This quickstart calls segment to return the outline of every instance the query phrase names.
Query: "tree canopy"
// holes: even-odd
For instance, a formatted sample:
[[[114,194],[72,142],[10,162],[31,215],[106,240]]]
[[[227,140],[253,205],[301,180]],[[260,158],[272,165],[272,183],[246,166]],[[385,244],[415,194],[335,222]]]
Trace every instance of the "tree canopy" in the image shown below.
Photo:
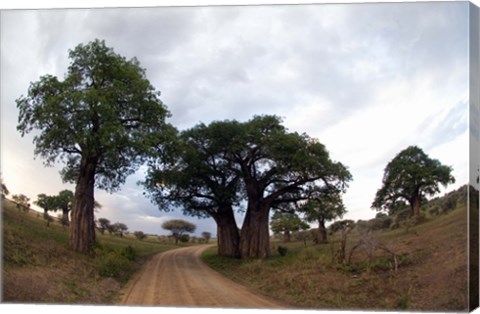
[[[267,115],[254,117],[245,123],[229,122],[220,123],[229,135],[229,139],[224,144],[227,148],[225,159],[235,164],[235,168],[241,177],[247,202],[246,215],[242,226],[240,238],[240,252],[242,257],[268,257],[270,252],[268,222],[270,209],[278,207],[282,204],[295,203],[308,200],[312,191],[325,188],[345,191],[351,178],[351,174],[343,164],[331,160],[328,152],[323,144],[307,135],[289,131],[283,126],[280,117]]]
[[[334,192],[330,191],[327,193],[320,193],[310,199],[300,207],[299,211],[305,213],[304,219],[309,222],[318,222],[317,239],[317,243],[327,242],[326,222],[330,221],[337,218],[342,218],[346,211],[340,192]]]
[[[195,225],[187,221],[179,219],[173,219],[175,220],[170,220],[163,223],[162,226],[163,229],[171,231],[172,235],[174,238],[177,244],[181,237],[187,233],[191,233],[195,231],[196,227]]]
[[[13,196],[12,194],[12,199],[16,204],[17,209],[24,211],[28,211],[30,208],[30,198],[23,194],[14,194]]]
[[[145,185],[148,193],[152,199],[163,210],[180,206],[188,214],[203,217],[212,217],[217,221],[219,246],[227,237],[229,245],[236,246],[239,255],[244,258],[255,257],[265,257],[269,255],[269,210],[283,205],[307,200],[313,191],[326,188],[334,190],[345,191],[351,175],[345,166],[330,159],[328,152],[323,144],[307,135],[288,131],[277,116],[256,116],[245,122],[239,122],[235,120],[213,121],[209,125],[201,124],[181,133],[177,142],[170,151],[174,151],[177,158],[167,160],[160,150],[158,159],[151,162]],[[234,219],[234,210],[246,212],[240,235]]]
[[[309,229],[309,225],[303,221],[296,213],[292,212],[284,212],[278,211],[273,214],[270,225],[271,229],[274,234],[278,234],[283,233],[284,237],[284,242],[289,242],[291,233],[296,231],[305,230]]]
[[[69,52],[70,64],[63,80],[51,75],[44,75],[37,81],[30,84],[27,96],[22,96],[16,100],[19,116],[17,128],[22,136],[36,130],[33,140],[35,147],[35,154],[42,157],[48,166],[60,161],[65,164],[61,174],[64,181],[76,183],[75,200],[70,231],[70,246],[77,251],[89,251],[92,247],[95,236],[93,215],[94,187],[111,191],[116,191],[129,175],[136,171],[145,160],[152,147],[157,146],[173,128],[164,121],[169,115],[166,107],[159,98],[160,93],[147,80],[145,72],[136,58],[128,60],[124,57],[117,54],[101,40],[95,40],[85,45],[81,44]]]
[[[158,205],[161,210],[167,211],[181,208],[185,214],[202,218],[212,217],[217,225],[218,251],[221,256],[238,257],[239,232],[234,215],[234,207],[238,206],[240,198],[239,183],[239,177],[231,162],[224,159],[225,147],[221,144],[227,140],[228,134],[221,129],[199,124],[191,129],[181,132],[175,141],[171,141],[164,149],[158,152],[158,158],[151,160],[149,164],[149,168],[146,179],[143,184],[152,201]]]
[[[57,206],[57,201],[55,196],[50,196],[43,193],[37,195],[37,200],[33,203],[43,209],[46,214],[49,211],[56,211],[58,207]]]
[[[431,158],[420,148],[416,146],[409,146],[396,155],[387,165],[385,169],[381,187],[377,192],[371,207],[377,210],[391,210],[397,207],[399,202],[405,201],[409,203],[411,210],[411,215],[419,219],[420,213],[420,206],[422,198],[433,195],[440,192],[440,185],[446,186],[451,183],[455,183],[455,179],[451,174],[452,168],[442,164],[436,159]]]

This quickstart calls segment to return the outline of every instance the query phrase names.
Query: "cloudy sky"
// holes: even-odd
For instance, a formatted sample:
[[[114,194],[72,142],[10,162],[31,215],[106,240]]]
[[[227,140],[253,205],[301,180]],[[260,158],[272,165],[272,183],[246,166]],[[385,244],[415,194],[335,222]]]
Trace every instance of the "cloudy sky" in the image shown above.
[[[398,152],[410,145],[418,145],[429,155],[452,167],[457,181],[448,191],[468,182],[468,2],[415,3],[246,6],[77,9],[15,10],[1,12],[1,173],[11,193],[22,193],[34,200],[39,193],[54,194],[65,188],[74,189],[72,185],[63,185],[59,173],[61,166],[45,168],[41,159],[34,156],[33,133],[22,138],[16,130],[18,111],[14,100],[26,94],[30,82],[45,74],[52,74],[62,78],[68,67],[68,50],[97,38],[102,39],[120,55],[138,58],[153,86],[162,93],[162,99],[172,114],[170,122],[180,129],[190,128],[200,122],[229,119],[247,120],[256,114],[275,114],[281,116],[289,130],[307,133],[324,143],[333,158],[349,167],[353,180],[344,198],[349,219],[369,219],[376,214],[370,207],[381,180],[385,166]],[[163,213],[142,195],[143,189],[135,183],[144,177],[144,168],[130,177],[119,193],[111,194],[96,189],[96,198],[104,207],[95,215],[128,224],[130,231],[141,230],[149,233],[164,234],[160,224],[167,219],[182,217],[181,213]],[[206,230],[215,233],[214,221],[185,218],[197,224],[199,233]]]

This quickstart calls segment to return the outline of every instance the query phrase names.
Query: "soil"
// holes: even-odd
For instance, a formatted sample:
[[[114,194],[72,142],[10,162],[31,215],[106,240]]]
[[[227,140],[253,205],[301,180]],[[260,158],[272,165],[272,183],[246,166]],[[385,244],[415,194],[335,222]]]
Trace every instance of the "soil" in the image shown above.
[[[287,307],[280,302],[261,295],[222,276],[203,263],[200,256],[210,245],[195,246],[177,249],[157,254],[149,261],[143,267],[127,285],[123,291],[121,305],[148,305],[180,307],[211,307],[234,308],[283,308]]]

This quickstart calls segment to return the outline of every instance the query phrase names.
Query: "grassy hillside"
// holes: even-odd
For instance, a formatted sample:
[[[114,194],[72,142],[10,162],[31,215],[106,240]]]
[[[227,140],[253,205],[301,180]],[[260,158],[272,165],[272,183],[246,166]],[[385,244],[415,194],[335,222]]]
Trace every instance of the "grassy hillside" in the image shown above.
[[[454,311],[465,311],[467,307],[468,282],[467,277],[467,210],[464,202],[460,202],[451,210],[439,216],[427,216],[424,222],[416,226],[406,225],[393,229],[372,231],[367,234],[359,232],[356,227],[348,236],[346,250],[347,256],[359,239],[365,239],[366,244],[355,250],[349,263],[339,263],[334,256],[339,247],[339,234],[331,237],[329,243],[318,245],[310,243],[305,247],[303,242],[272,243],[272,257],[265,260],[236,260],[219,257],[214,248],[204,254],[204,260],[213,268],[233,280],[253,288],[263,294],[280,299],[298,308],[339,309]],[[287,254],[281,257],[277,250],[278,246],[287,247]],[[389,249],[390,253],[377,248],[382,245]],[[398,268],[395,272],[395,260],[391,252],[395,254]]]
[[[133,273],[149,255],[177,247],[173,244],[160,243],[156,237],[149,237],[141,241],[131,236],[120,237],[97,234],[97,243],[94,254],[90,256],[75,253],[67,249],[68,235],[68,229],[62,227],[59,222],[52,222],[48,228],[42,215],[34,211],[26,212],[21,212],[9,201],[5,199],[2,210],[2,233],[3,244],[2,257],[3,264],[2,275],[2,302],[37,303],[92,304],[110,304],[116,301],[120,289]]]

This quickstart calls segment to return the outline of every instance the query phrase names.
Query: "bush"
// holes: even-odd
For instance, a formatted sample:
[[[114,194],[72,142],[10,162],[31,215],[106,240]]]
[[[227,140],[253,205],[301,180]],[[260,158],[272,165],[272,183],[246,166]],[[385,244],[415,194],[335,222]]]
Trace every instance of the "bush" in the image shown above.
[[[99,275],[103,277],[112,277],[122,282],[126,282],[131,273],[132,268],[128,259],[117,252],[111,251],[96,257],[96,264],[98,271]]]
[[[180,236],[179,240],[180,242],[185,243],[189,242],[190,238],[191,237],[187,234],[184,234]]]
[[[282,256],[286,256],[287,252],[288,252],[288,248],[283,246],[278,246],[277,250],[280,255]]]
[[[131,262],[134,261],[137,256],[136,252],[134,250],[131,246],[127,246],[127,247],[119,249],[111,250],[113,249],[102,249],[101,247],[97,250],[96,263],[96,267],[100,276],[105,277],[111,277],[116,279],[122,282],[126,282],[129,278],[132,272],[133,267]]]
[[[388,229],[392,223],[392,218],[388,216],[382,216],[384,217],[380,217],[370,220],[370,227],[373,231],[374,230]]]
[[[141,231],[136,231],[133,233],[134,235],[138,240],[142,240],[146,238],[147,237],[145,233]]]
[[[134,261],[136,259],[137,255],[136,251],[129,245],[128,246],[120,250],[120,255],[124,256],[125,257],[130,261]]]

